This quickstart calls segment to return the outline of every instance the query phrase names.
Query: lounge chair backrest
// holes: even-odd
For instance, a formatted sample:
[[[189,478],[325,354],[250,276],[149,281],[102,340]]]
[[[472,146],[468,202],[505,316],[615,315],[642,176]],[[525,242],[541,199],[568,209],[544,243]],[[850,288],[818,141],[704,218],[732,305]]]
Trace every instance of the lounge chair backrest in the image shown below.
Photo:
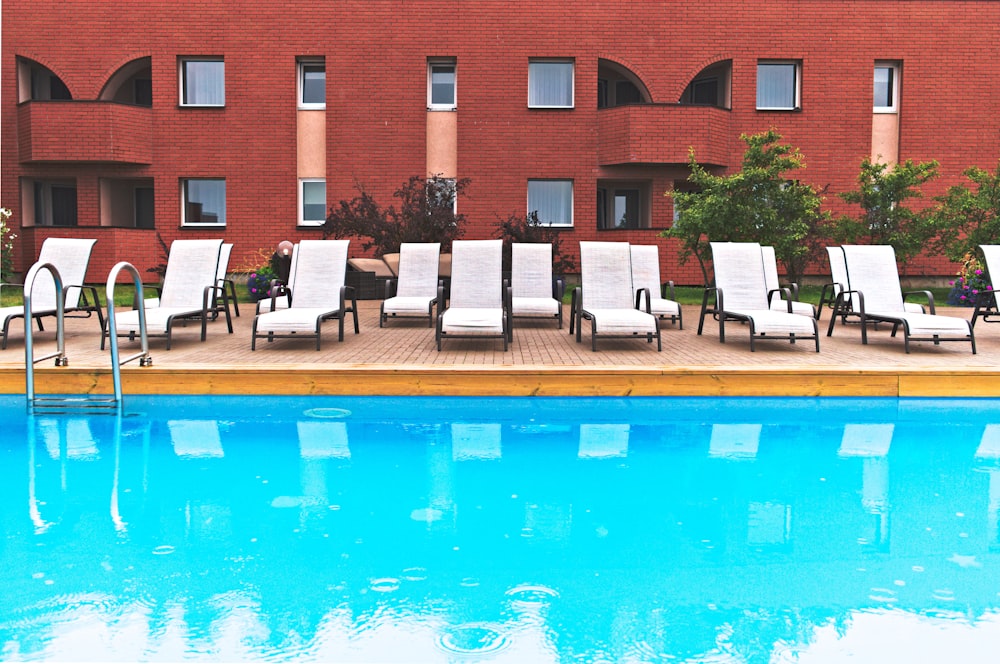
[[[503,306],[502,259],[502,240],[455,240],[452,246],[452,271],[450,293],[450,308],[497,308]]]
[[[629,244],[625,242],[594,242],[580,241],[582,308],[586,310],[634,308],[635,304],[632,284],[631,253]]]
[[[294,277],[290,276],[290,281],[294,280],[291,308],[339,308],[340,290],[345,285],[349,240],[301,240],[296,248],[294,263]]]
[[[633,288],[637,290],[644,288],[649,290],[650,297],[655,299],[661,297],[661,289],[662,283],[660,277],[658,245],[630,245],[631,268]]]
[[[843,250],[850,289],[861,292],[864,297],[864,306],[867,311],[883,313],[899,313],[905,311],[894,249],[891,245],[843,245]]]
[[[41,246],[37,262],[41,264],[48,263],[54,266],[58,272],[64,288],[64,305],[69,308],[78,306],[82,290],[76,286],[83,285],[92,251],[97,239],[55,238],[46,238]],[[46,270],[37,273],[32,292],[32,311],[51,311],[56,309],[55,285],[50,272]]]
[[[989,282],[989,287],[992,289],[1000,280],[1000,245],[979,245],[985,260],[986,269]]]
[[[767,287],[760,244],[729,242],[720,243],[712,242],[711,246],[716,287],[723,290],[723,305],[726,310],[739,311],[768,310]]]
[[[440,247],[440,243],[403,243],[400,248],[398,283],[396,294],[401,297],[422,297],[437,298]]]
[[[216,277],[218,282],[226,279],[228,274],[228,268],[233,247],[233,243],[223,243],[220,252]]]
[[[221,247],[223,242],[220,238],[211,240],[174,240],[171,245],[159,303],[160,307],[199,309],[202,307],[204,289],[216,284]]]
[[[762,263],[765,279],[765,284],[768,292],[780,288],[780,281],[778,273],[775,251],[773,246],[761,245]]]
[[[838,246],[828,246],[827,249],[830,265],[831,273],[831,281],[835,284],[834,289],[834,296],[838,295],[842,289],[849,289],[849,282],[846,264],[842,248]]]
[[[552,245],[548,243],[511,243],[511,291],[513,297],[524,298],[549,298],[553,297],[552,274]]]

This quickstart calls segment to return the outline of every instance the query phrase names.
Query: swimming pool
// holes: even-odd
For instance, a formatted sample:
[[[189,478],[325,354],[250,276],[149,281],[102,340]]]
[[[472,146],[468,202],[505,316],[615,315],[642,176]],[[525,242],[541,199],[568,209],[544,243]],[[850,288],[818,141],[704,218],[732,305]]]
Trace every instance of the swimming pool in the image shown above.
[[[23,397],[0,397],[0,524],[0,660],[465,662],[764,662],[901,661],[993,662],[1000,647],[1000,400],[599,398],[422,398],[128,397],[125,417],[25,416]]]

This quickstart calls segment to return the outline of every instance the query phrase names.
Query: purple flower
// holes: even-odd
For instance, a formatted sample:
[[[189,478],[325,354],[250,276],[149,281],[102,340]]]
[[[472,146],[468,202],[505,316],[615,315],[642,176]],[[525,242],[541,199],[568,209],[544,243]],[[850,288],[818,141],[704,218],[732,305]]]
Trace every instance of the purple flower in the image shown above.
[[[983,272],[981,269],[977,269],[976,271],[975,269],[975,273],[977,276],[983,274]]]

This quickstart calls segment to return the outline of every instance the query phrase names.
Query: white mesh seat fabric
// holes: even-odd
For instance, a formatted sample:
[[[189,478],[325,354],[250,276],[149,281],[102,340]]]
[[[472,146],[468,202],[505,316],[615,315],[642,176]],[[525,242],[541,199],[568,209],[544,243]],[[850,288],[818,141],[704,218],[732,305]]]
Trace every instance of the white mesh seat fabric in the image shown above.
[[[631,252],[629,244],[624,242],[580,242],[581,272],[581,286],[575,295],[578,300],[574,309],[574,321],[571,325],[571,333],[575,327],[577,342],[582,340],[582,320],[586,318],[591,322],[592,349],[596,351],[598,337],[644,338],[650,342],[655,338],[657,342],[657,350],[661,349],[660,331],[657,317],[646,311],[635,309],[635,291],[632,281]]]
[[[824,286],[820,304],[821,309],[825,302],[829,302],[832,308],[835,304],[836,298],[843,290],[851,290],[849,277],[842,247],[831,246],[826,248],[830,262],[832,282]],[[903,302],[905,312],[924,313],[924,308],[919,302]],[[850,293],[845,293],[843,301],[847,310],[851,310],[852,302]],[[827,300],[826,293],[828,289],[831,294]]]
[[[96,299],[96,290],[88,288],[93,294],[94,302],[81,304],[89,261],[97,239],[57,238],[48,238],[43,241],[36,264],[51,264],[58,272],[63,288],[64,313],[83,311],[97,313],[102,330],[104,326],[103,315]],[[55,282],[49,270],[39,270],[35,278],[31,293],[32,316],[42,330],[41,318],[57,315],[57,304]],[[4,320],[2,347],[6,348],[9,326],[12,321],[24,317],[25,311],[23,306],[0,307],[0,319]]]
[[[1000,245],[979,245],[984,257],[987,275],[990,281],[988,288],[978,294],[971,323],[974,327],[977,320],[981,318],[986,322],[998,322],[1000,315],[997,308],[995,290],[992,281],[995,274],[1000,279]]]
[[[380,313],[380,328],[390,317],[401,316],[428,316],[428,325],[433,325],[433,308],[438,298],[440,243],[403,243],[400,248],[400,255],[395,295],[382,302]]]
[[[679,328],[683,327],[680,305],[675,301],[662,296],[663,283],[660,277],[658,246],[654,245],[630,245],[630,251],[633,288],[637,291],[644,288],[648,290],[650,301],[650,313],[663,319],[668,318],[679,323]]]
[[[772,310],[767,297],[768,292],[760,245],[756,243],[712,243],[711,246],[715,279],[716,303],[715,309],[709,309],[707,303],[702,309],[698,333],[702,333],[705,316],[711,312],[719,321],[720,341],[725,343],[725,322],[733,320],[749,323],[750,331],[750,347],[753,352],[755,340],[786,339],[793,343],[798,339],[813,339],[818,353],[819,343],[816,322],[812,316]]]
[[[219,239],[206,240],[175,240],[171,245],[160,296],[156,301],[143,301],[147,334],[167,337],[166,349],[170,348],[173,326],[176,321],[189,318],[200,317],[202,322],[201,341],[205,341],[207,318],[213,308],[218,290],[217,279],[219,259],[223,241]],[[136,309],[116,314],[116,331],[119,336],[134,335],[140,331],[139,313]],[[227,309],[227,322],[230,334],[233,330]]]
[[[761,247],[766,286],[770,297],[770,309],[777,311],[787,311],[787,301],[783,299],[783,295],[780,291],[780,284],[774,247],[761,245]],[[791,301],[793,313],[816,317],[816,309],[809,303],[797,301],[794,297]]]
[[[502,274],[502,240],[455,240],[453,244],[450,300],[447,308],[439,314],[436,334],[438,350],[441,350],[442,339],[448,337],[492,337],[503,338],[505,351],[510,339],[510,320],[504,293]]]
[[[511,314],[516,317],[555,317],[558,321],[559,328],[562,329],[562,303],[553,296],[552,247],[551,243],[511,243]]]
[[[904,332],[904,347],[909,352],[909,340],[922,340],[938,342],[942,340],[969,341],[975,354],[975,344],[970,322],[962,318],[934,314],[933,301],[930,314],[906,310],[899,279],[894,249],[889,245],[843,245],[842,249],[848,274],[849,289],[860,297],[854,298],[853,311],[861,318],[862,343],[867,343],[867,321],[886,322],[893,324],[893,336],[901,326]],[[832,334],[837,315],[836,309],[827,334]]]
[[[322,322],[334,318],[339,319],[339,329],[338,340],[342,341],[344,318],[347,313],[353,313],[355,334],[359,333],[356,309],[356,301],[352,293],[350,307],[346,302],[348,290],[345,284],[349,240],[302,240],[296,250],[297,259],[294,268],[294,286],[290,305],[286,308],[258,314],[254,319],[251,347],[255,351],[256,339],[265,337],[270,341],[275,338],[312,337],[316,338],[316,349],[320,350]]]

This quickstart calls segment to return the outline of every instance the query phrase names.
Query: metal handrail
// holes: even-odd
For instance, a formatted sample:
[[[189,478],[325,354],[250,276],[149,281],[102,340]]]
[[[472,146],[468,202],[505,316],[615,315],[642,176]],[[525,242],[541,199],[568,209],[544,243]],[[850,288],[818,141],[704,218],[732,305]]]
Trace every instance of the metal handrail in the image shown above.
[[[56,366],[68,366],[68,359],[65,354],[64,313],[63,281],[56,267],[49,263],[40,264],[36,263],[29,270],[25,277],[23,288],[23,299],[25,334],[26,392],[28,413],[31,413],[36,401],[34,385],[34,364],[54,357]],[[32,328],[33,317],[31,295],[37,275],[43,270],[48,271],[54,280],[57,317],[57,351],[38,358],[34,358]]]
[[[116,264],[109,273],[106,285],[106,295],[108,311],[107,319],[114,388],[114,396],[119,412],[122,407],[121,365],[138,359],[141,366],[152,366],[152,360],[149,353],[142,282],[139,274],[135,267],[125,260]],[[135,288],[135,300],[138,304],[138,314],[141,351],[124,359],[119,358],[118,339],[114,307],[114,293],[119,273],[124,270],[130,274]]]

